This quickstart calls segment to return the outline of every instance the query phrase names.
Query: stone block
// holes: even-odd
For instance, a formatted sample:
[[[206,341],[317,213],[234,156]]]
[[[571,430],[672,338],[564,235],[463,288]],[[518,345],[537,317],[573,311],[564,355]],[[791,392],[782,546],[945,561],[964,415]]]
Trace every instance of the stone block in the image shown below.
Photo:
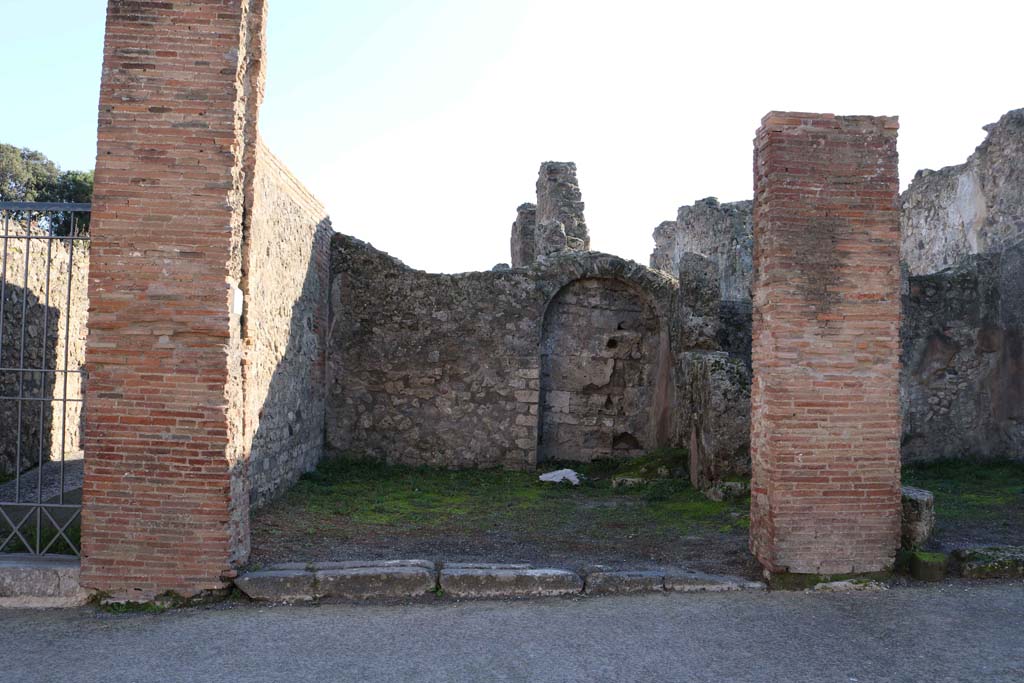
[[[766,584],[756,581],[752,581],[737,577],[712,575],[689,570],[675,570],[666,572],[664,579],[664,587],[665,591],[684,592],[717,592],[747,590],[764,590]]]
[[[352,600],[376,600],[420,597],[434,590],[436,586],[436,576],[433,566],[380,564],[382,565],[347,568],[325,569],[316,571],[316,597]]]
[[[79,586],[80,568],[78,558],[51,556],[42,557],[26,554],[0,555],[0,608],[27,608],[70,607],[82,605],[88,600],[89,592]]]
[[[312,601],[316,596],[314,573],[306,569],[269,569],[245,573],[235,579],[235,586],[251,599],[259,601],[289,602]]]
[[[982,579],[987,578],[1024,578],[1024,546],[1004,546],[957,550],[953,554],[960,566],[960,575],[966,578]]]
[[[458,598],[509,598],[557,596],[582,593],[584,580],[576,573],[559,569],[531,568],[526,565],[491,565],[449,564],[442,569],[440,575],[440,586],[446,595]]]
[[[935,521],[934,496],[931,492],[914,487],[902,486],[902,497],[901,542],[903,548],[914,549],[923,546],[930,536],[933,530]]]
[[[949,562],[948,556],[943,553],[927,553],[918,551],[912,554],[910,560],[910,572],[913,578],[924,581],[937,582],[945,578],[946,573]]]
[[[586,573],[585,591],[589,594],[612,594],[661,591],[665,590],[665,576],[662,572],[629,570],[623,571],[614,571],[597,568]]]
[[[420,568],[432,571],[436,569],[435,563],[431,561],[418,559],[403,559],[399,560],[367,560],[315,562],[307,565],[311,571],[318,572],[329,570],[352,569],[372,567],[395,568]],[[280,565],[275,565],[275,568],[280,568]]]

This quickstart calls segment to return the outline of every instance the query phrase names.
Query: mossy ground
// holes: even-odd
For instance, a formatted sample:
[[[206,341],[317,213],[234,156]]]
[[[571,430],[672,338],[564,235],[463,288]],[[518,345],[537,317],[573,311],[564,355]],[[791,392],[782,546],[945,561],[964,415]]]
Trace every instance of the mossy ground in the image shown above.
[[[549,463],[539,471],[462,470],[458,471],[394,466],[340,456],[327,459],[283,497],[253,517],[253,563],[264,564],[280,561],[417,557],[448,560],[519,561],[571,567],[593,562],[624,566],[686,564],[711,571],[726,571],[756,576],[759,572],[747,549],[750,498],[713,502],[689,486],[685,477],[668,478],[637,487],[612,487],[615,476],[647,476],[667,469],[678,476],[684,469],[685,451],[660,451],[630,462]],[[932,491],[936,495],[937,525],[932,551],[988,544],[1024,545],[1024,463],[956,461],[905,466],[903,483]],[[540,483],[538,473],[566,466],[585,475],[581,487]]]
[[[337,457],[325,460],[316,471],[303,477],[283,498],[254,516],[254,561],[334,559],[413,554],[436,559],[549,562],[566,565],[590,562],[671,564],[709,554],[714,565],[724,555],[727,564],[745,553],[749,514],[749,499],[713,502],[691,487],[685,478],[671,478],[636,487],[613,487],[612,479],[623,472],[682,463],[686,452],[660,451],[634,462],[548,463],[539,471],[464,470],[458,471],[403,467]],[[538,482],[539,472],[571,467],[585,476],[580,487]],[[732,569],[747,572],[753,568],[745,556]]]
[[[966,461],[960,460],[908,465],[903,468],[903,484],[930,490],[935,495],[936,527],[931,548],[945,550],[954,548],[987,544],[1024,545],[1024,461]]]

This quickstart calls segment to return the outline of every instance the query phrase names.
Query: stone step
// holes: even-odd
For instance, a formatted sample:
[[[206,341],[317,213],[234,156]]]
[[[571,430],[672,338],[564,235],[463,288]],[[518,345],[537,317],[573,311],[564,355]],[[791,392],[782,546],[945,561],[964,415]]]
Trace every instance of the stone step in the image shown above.
[[[90,594],[79,586],[80,565],[78,557],[52,556],[40,556],[28,554],[0,554],[0,608],[41,608],[81,606],[88,601]]]
[[[297,602],[334,599],[352,601],[375,600],[398,600],[422,597],[433,592],[440,596],[458,599],[504,599],[565,596],[569,595],[653,592],[711,592],[764,589],[764,584],[735,577],[717,576],[680,568],[665,570],[617,570],[601,565],[590,566],[581,573],[562,569],[533,567],[527,564],[446,563],[439,568],[426,560],[398,560],[394,561],[360,561],[278,564],[244,574],[235,579],[235,585],[251,599],[276,602]]]

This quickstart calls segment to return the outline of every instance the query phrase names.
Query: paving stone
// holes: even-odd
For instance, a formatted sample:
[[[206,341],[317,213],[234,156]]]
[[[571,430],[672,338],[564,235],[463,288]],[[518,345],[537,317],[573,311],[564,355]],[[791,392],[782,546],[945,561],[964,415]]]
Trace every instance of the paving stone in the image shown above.
[[[436,588],[436,575],[433,566],[427,567],[416,565],[379,564],[381,565],[344,568],[320,569],[315,572],[317,597],[351,600],[370,600],[399,599],[423,596]]]
[[[440,586],[446,595],[459,598],[498,598],[554,596],[580,593],[583,589],[583,580],[577,573],[556,569],[536,569],[521,565],[484,565],[470,566],[447,565],[440,572]]]
[[[449,562],[451,563],[444,563],[444,569],[530,569],[532,565],[525,563],[496,563],[474,562]]]
[[[629,593],[641,592],[663,591],[665,587],[665,573],[654,571],[613,571],[597,570],[586,574],[586,593],[593,594]]]
[[[342,569],[352,569],[368,567],[417,567],[433,571],[437,568],[435,563],[427,560],[412,559],[410,560],[371,560],[339,561],[317,562],[309,564],[310,570],[315,571]]]
[[[245,573],[233,580],[237,588],[253,600],[283,602],[309,601],[315,598],[315,576],[313,572],[303,569],[270,569]]]
[[[822,592],[875,592],[888,590],[888,586],[880,582],[871,580],[862,580],[853,579],[849,580],[844,580],[818,583],[813,587],[813,591]]]
[[[954,556],[960,564],[960,572],[963,577],[970,578],[1024,578],[1024,546],[1001,546],[958,550],[954,552]]]
[[[688,570],[673,570],[666,572],[664,579],[664,590],[678,592],[717,592],[743,590],[764,590],[766,584],[756,581],[751,581],[738,577],[712,575]]]

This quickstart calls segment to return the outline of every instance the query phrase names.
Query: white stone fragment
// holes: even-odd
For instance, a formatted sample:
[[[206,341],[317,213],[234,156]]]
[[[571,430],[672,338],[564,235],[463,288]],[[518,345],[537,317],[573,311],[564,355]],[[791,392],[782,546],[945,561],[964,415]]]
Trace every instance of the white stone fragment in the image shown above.
[[[571,469],[562,469],[543,474],[539,476],[540,481],[545,482],[559,483],[566,481],[577,487],[580,483],[581,475]]]

